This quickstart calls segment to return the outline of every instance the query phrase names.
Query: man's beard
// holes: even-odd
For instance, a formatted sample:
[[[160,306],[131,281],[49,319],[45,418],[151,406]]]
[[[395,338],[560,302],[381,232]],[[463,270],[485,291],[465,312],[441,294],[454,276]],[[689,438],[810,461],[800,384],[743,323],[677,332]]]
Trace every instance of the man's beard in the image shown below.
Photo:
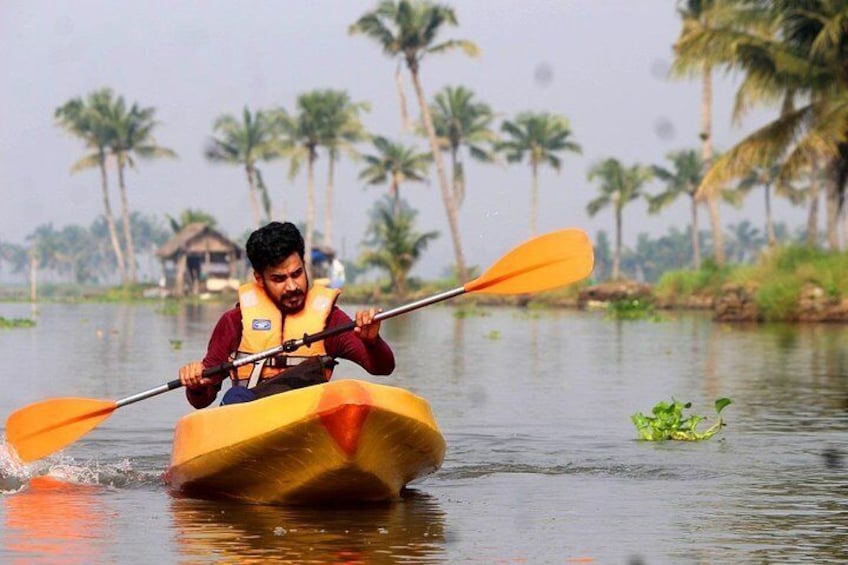
[[[282,295],[277,305],[281,312],[285,314],[292,314],[301,311],[305,305],[305,293],[299,290]],[[294,306],[290,306],[291,301],[299,298],[301,300]]]

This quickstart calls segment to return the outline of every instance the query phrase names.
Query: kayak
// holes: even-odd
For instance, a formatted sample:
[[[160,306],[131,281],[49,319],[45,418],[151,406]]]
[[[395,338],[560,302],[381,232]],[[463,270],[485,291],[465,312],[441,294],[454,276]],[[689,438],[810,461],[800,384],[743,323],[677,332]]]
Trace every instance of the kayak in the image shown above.
[[[396,500],[406,485],[437,470],[444,459],[445,441],[425,400],[403,389],[356,380],[335,380],[330,382],[289,391],[248,402],[199,410],[180,418],[175,429],[171,461],[164,478],[171,488],[186,496],[202,498],[227,499],[260,504],[304,504]]]

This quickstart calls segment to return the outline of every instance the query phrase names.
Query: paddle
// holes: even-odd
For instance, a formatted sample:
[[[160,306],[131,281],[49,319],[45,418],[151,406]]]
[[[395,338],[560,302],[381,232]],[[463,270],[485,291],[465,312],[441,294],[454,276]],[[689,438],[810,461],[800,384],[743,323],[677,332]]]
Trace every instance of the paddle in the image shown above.
[[[502,257],[479,277],[459,287],[377,314],[375,320],[384,320],[467,293],[482,293],[508,295],[534,293],[566,285],[583,279],[591,273],[594,260],[591,242],[584,231],[572,228],[557,231],[533,238],[515,248]],[[178,378],[167,383],[116,401],[76,398],[47,399],[24,407],[12,413],[6,421],[6,440],[15,450],[22,461],[27,462],[41,458],[64,448],[83,436],[112,414],[117,408],[182,387]],[[300,347],[353,329],[356,323],[352,322],[294,340],[290,340],[276,347],[204,370],[203,375],[207,377],[227,372],[237,367],[282,353],[293,351]]]

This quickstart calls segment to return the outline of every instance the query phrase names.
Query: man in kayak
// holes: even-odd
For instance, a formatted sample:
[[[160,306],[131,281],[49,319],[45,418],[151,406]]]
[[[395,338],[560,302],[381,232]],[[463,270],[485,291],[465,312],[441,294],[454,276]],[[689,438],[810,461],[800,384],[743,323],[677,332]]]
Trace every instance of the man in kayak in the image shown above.
[[[209,406],[215,399],[225,376],[202,377],[203,368],[216,366],[240,357],[270,349],[290,340],[352,322],[350,317],[335,305],[339,290],[316,285],[310,288],[304,261],[304,241],[299,231],[291,222],[272,222],[251,234],[246,245],[246,251],[254,272],[254,281],[239,287],[239,303],[220,317],[212,333],[204,360],[185,364],[179,371],[180,382],[185,386],[188,402],[197,409]],[[379,310],[371,308],[355,312],[355,330],[335,335],[301,348],[291,354],[280,355],[241,366],[230,375],[233,385],[223,396],[221,404],[249,401],[270,393],[324,382],[329,379],[335,357],[354,361],[372,375],[388,375],[394,370],[395,362],[391,348],[379,335],[380,321],[374,319]]]

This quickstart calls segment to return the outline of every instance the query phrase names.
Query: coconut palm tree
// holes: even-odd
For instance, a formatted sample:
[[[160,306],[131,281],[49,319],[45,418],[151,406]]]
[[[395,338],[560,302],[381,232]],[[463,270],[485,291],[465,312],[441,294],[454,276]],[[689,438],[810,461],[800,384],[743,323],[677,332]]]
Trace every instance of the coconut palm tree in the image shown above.
[[[335,147],[340,140],[332,141],[329,136],[329,130],[334,129],[340,132],[344,125],[346,116],[337,114],[340,100],[337,92],[325,90],[314,90],[298,96],[296,103],[297,111],[296,115],[290,115],[281,109],[276,112],[283,136],[286,154],[290,161],[289,178],[294,180],[305,162],[307,173],[307,204],[306,223],[304,232],[305,254],[308,259],[306,268],[310,268],[316,220],[315,187],[315,164],[319,156],[319,148],[326,143]]]
[[[704,179],[702,189],[705,194],[713,193],[730,180],[743,176],[756,166],[768,167],[775,163],[782,163],[781,178],[790,179],[819,169],[825,177],[825,193],[827,201],[827,240],[832,249],[838,248],[838,217],[848,175],[848,70],[844,63],[848,54],[848,30],[845,25],[846,9],[840,2],[803,2],[776,0],[772,2],[730,3],[734,10],[726,25],[718,29],[695,30],[682,39],[688,51],[694,53],[709,48],[713,64],[744,73],[744,79],[737,95],[736,114],[740,115],[753,106],[783,102],[778,117],[746,137],[713,163]]]
[[[153,135],[153,131],[159,123],[155,119],[155,107],[142,108],[136,102],[128,110],[123,97],[119,96],[108,110],[108,124],[114,131],[110,144],[110,150],[115,157],[118,175],[118,184],[120,192],[123,229],[128,267],[129,280],[137,283],[135,248],[132,233],[125,177],[126,167],[135,168],[137,159],[176,158],[176,154],[173,150],[158,145]]]
[[[572,133],[568,119],[560,115],[545,112],[539,113],[525,112],[518,115],[514,121],[504,121],[501,128],[507,138],[497,144],[498,150],[504,153],[506,160],[511,163],[520,163],[527,159],[530,165],[532,175],[530,213],[530,233],[535,234],[537,230],[538,182],[539,167],[546,164],[559,173],[562,165],[561,154],[568,151],[580,154],[582,150],[581,146],[572,140]]]
[[[409,273],[423,254],[430,241],[438,237],[438,232],[434,231],[422,233],[415,231],[414,221],[417,213],[402,201],[399,211],[397,211],[397,203],[387,196],[375,204],[368,229],[365,244],[368,248],[359,259],[363,266],[373,267],[384,270],[389,274],[392,290],[400,297],[404,297],[408,289],[407,281]]]
[[[697,191],[703,177],[703,161],[694,149],[670,152],[666,158],[673,164],[671,169],[656,165],[652,166],[652,175],[665,185],[665,190],[659,194],[648,197],[650,214],[656,214],[674,202],[681,194],[690,197],[691,238],[693,265],[694,269],[699,270],[701,264],[699,234],[698,209]]]
[[[257,229],[262,221],[259,196],[263,199],[265,218],[270,218],[270,200],[260,170],[256,164],[260,161],[270,161],[281,156],[281,151],[276,120],[272,114],[261,111],[252,112],[245,106],[240,120],[229,114],[220,116],[213,125],[213,131],[219,136],[210,138],[204,153],[209,161],[243,166],[247,176],[249,200],[253,215],[254,225]]]
[[[804,195],[781,177],[781,165],[773,164],[768,167],[755,167],[746,175],[740,179],[736,189],[743,195],[747,195],[755,188],[761,186],[764,190],[765,224],[766,241],[769,247],[777,246],[777,240],[771,206],[772,188],[774,188],[776,195],[784,196],[788,198],[794,203],[800,202]]]
[[[475,44],[467,40],[449,40],[436,42],[440,33],[447,26],[458,26],[458,21],[454,10],[448,6],[427,1],[407,0],[382,0],[373,11],[366,13],[348,28],[351,34],[361,33],[375,40],[389,57],[403,59],[410,74],[436,167],[436,171],[453,243],[458,274],[463,282],[467,280],[468,273],[462,248],[457,205],[452,197],[443,162],[433,121],[420,78],[420,65],[424,56],[440,53],[459,48],[472,57],[480,51]]]
[[[166,217],[173,232],[177,233],[190,224],[195,223],[203,223],[212,228],[217,227],[217,219],[212,215],[200,209],[195,209],[189,208],[182,211],[177,219],[166,213]]]
[[[71,174],[87,169],[97,167],[100,173],[101,194],[112,250],[115,255],[119,275],[123,283],[128,281],[124,254],[122,249],[110,200],[107,170],[107,160],[110,145],[113,140],[114,131],[109,125],[105,117],[113,103],[113,94],[110,89],[104,88],[91,93],[84,99],[79,97],[71,99],[55,110],[54,114],[59,125],[73,135],[83,140],[90,153],[86,154],[71,167]]]
[[[710,165],[714,157],[712,125],[713,99],[712,71],[718,60],[712,49],[694,49],[687,40],[690,35],[721,26],[729,19],[727,5],[729,0],[678,0],[678,12],[682,20],[683,25],[678,41],[675,45],[676,59],[672,68],[672,74],[676,76],[700,75],[702,95],[701,102],[701,159],[705,168]],[[719,266],[725,263],[725,255],[718,199],[718,194],[710,193],[706,198],[712,232],[714,259]]]
[[[587,206],[587,212],[590,216],[594,216],[602,209],[608,206],[612,207],[615,216],[616,240],[613,258],[612,277],[613,281],[619,279],[622,248],[622,235],[623,209],[630,202],[643,196],[643,187],[653,177],[649,168],[638,165],[627,167],[623,166],[617,159],[609,158],[591,167],[588,177],[590,181],[597,179],[601,182],[599,188],[601,195],[589,202]]]
[[[400,184],[404,182],[426,182],[428,169],[431,161],[431,154],[418,152],[414,147],[409,147],[381,136],[377,136],[372,141],[377,154],[364,155],[366,165],[359,174],[359,179],[365,181],[369,185],[383,185],[388,183],[389,197],[392,204],[392,212],[398,216],[401,212]]]
[[[353,102],[346,91],[334,90],[327,90],[322,93],[324,100],[323,130],[321,137],[321,145],[326,148],[328,160],[327,167],[327,182],[325,196],[325,208],[323,241],[325,246],[332,248],[333,205],[333,198],[335,175],[335,165],[340,158],[342,153],[346,153],[349,158],[356,160],[360,157],[354,146],[370,137],[360,119],[360,113],[370,111],[370,105],[366,102]]]
[[[462,147],[466,148],[471,158],[486,163],[494,161],[496,153],[494,146],[498,134],[490,127],[495,115],[486,103],[475,101],[473,91],[461,86],[457,87],[448,86],[435,96],[435,102],[431,109],[435,131],[438,139],[440,148],[450,154],[452,173],[452,195],[457,207],[461,206],[465,196],[465,173],[461,153]]]

